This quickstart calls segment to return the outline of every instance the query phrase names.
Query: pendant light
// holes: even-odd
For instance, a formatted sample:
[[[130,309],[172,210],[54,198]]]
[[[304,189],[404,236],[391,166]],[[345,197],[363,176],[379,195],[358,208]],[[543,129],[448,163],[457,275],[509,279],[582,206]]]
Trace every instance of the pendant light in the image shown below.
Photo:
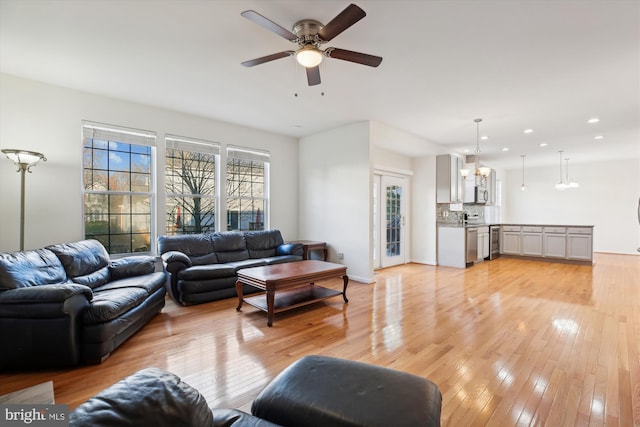
[[[524,164],[526,155],[522,155],[520,156],[522,159],[522,180],[521,191],[526,191],[526,189],[524,177]]]
[[[478,118],[473,120],[476,124],[477,133],[476,138],[476,165],[477,163],[475,174],[481,176],[485,178],[489,176],[491,172],[491,168],[481,166],[480,161],[480,151],[479,142],[480,138],[479,127],[480,122],[484,119]],[[470,173],[469,169],[461,169],[460,172],[465,179]]]
[[[580,188],[579,183],[578,183],[574,181],[570,181],[569,176],[569,168],[568,164],[570,159],[569,158],[565,158],[566,164],[566,178],[565,182],[566,188]]]
[[[564,151],[563,150],[559,150],[560,158],[560,181],[556,184],[555,185],[555,189],[560,191],[564,190],[568,188],[563,181],[562,168],[563,153]]]

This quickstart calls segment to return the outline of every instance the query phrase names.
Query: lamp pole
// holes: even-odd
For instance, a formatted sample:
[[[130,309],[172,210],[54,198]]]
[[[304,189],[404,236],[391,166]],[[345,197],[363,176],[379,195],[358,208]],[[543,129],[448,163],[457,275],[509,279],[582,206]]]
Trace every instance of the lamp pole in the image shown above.
[[[21,177],[21,187],[20,191],[21,191],[20,195],[21,199],[20,204],[20,251],[24,251],[24,234],[25,212],[25,174],[29,165],[23,163],[18,164]]]
[[[21,180],[20,195],[21,199],[20,204],[20,251],[24,251],[24,234],[25,212],[25,173],[27,172],[31,173],[30,167],[34,166],[40,161],[47,161],[46,157],[41,153],[23,150],[11,149],[2,149],[1,151],[12,161],[19,167],[17,171],[21,173]]]

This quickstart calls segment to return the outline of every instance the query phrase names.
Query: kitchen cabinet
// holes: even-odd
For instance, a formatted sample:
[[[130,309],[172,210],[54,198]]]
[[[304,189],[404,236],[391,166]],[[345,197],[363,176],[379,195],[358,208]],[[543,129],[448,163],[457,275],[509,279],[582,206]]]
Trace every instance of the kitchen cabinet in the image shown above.
[[[462,160],[456,156],[451,154],[445,154],[436,156],[436,203],[462,203],[464,199],[464,179],[459,172],[462,167]]]
[[[590,228],[572,227],[567,227],[567,258],[574,260],[584,260],[591,261],[593,249],[592,246],[592,231]]]
[[[500,253],[508,255],[521,255],[521,235],[520,237],[521,230],[521,226],[503,226],[502,228],[501,249]]]
[[[521,255],[526,256],[543,256],[542,231],[542,227],[532,226],[522,226],[521,237]]]
[[[544,227],[543,230],[543,253],[545,257],[558,258],[566,258],[566,247],[567,243],[566,234],[566,227]]]
[[[465,227],[457,226],[442,226],[438,227],[437,248],[437,263],[441,266],[464,268],[466,267],[466,241],[467,237]]]
[[[557,260],[572,261],[579,264],[592,264],[593,256],[593,226],[555,226],[503,225],[501,239],[501,254],[528,257],[544,257],[550,261]]]
[[[479,226],[478,229],[477,252],[477,262],[489,257],[489,241],[490,237],[489,232],[489,226]]]

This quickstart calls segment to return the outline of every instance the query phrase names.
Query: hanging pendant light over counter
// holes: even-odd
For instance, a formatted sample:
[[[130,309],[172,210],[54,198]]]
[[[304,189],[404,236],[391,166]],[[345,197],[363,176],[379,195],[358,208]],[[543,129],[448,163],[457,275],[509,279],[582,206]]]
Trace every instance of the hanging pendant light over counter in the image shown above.
[[[481,176],[485,178],[489,176],[491,172],[491,168],[485,166],[481,166],[480,159],[480,150],[479,143],[480,139],[479,126],[480,122],[484,119],[478,118],[473,120],[476,124],[477,131],[476,142],[476,165],[477,163],[475,174]],[[465,178],[469,175],[470,171],[469,169],[461,169],[460,171],[461,175]]]

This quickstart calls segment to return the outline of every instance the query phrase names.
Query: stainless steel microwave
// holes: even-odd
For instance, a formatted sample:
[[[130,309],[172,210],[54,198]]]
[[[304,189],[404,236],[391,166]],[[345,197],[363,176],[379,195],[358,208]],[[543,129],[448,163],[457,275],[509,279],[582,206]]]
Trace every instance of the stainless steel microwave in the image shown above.
[[[489,194],[486,186],[479,185],[475,187],[475,194],[474,198],[476,203],[480,204],[484,204],[488,202],[488,200]]]

